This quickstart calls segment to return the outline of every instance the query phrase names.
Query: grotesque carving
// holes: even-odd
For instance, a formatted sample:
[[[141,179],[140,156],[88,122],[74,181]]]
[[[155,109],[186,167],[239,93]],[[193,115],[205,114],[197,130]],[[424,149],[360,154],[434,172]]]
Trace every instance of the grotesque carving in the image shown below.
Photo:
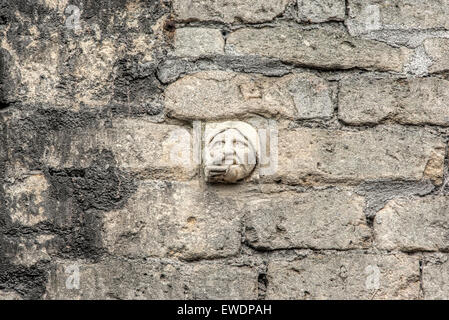
[[[246,123],[238,121],[230,121],[222,123],[206,125],[205,133],[204,164],[204,170],[206,181],[213,182],[219,182],[234,183],[248,176],[254,170],[257,160],[259,144],[257,132],[252,126]]]

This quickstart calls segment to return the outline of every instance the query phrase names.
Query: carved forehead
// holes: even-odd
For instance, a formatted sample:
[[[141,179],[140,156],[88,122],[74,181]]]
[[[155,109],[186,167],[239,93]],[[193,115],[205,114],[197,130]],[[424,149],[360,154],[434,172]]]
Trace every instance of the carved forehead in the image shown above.
[[[228,133],[232,135],[236,135],[237,134],[247,141],[252,148],[257,151],[258,147],[258,138],[257,131],[253,127],[246,123],[238,121],[230,121],[216,124],[210,124],[206,125],[205,132],[205,142],[208,146],[217,136],[221,136]]]
[[[213,141],[227,137],[235,137],[237,136],[241,138],[246,141],[248,141],[248,138],[241,132],[237,129],[233,128],[229,128],[225,129],[222,129],[222,130],[215,133],[213,134],[215,135],[210,135],[207,141],[205,142],[210,143],[214,142]]]

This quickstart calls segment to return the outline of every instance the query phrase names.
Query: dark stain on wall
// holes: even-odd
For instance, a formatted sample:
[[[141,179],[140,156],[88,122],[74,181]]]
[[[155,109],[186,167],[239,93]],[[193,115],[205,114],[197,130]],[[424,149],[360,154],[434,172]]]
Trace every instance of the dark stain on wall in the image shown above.
[[[48,261],[42,261],[29,267],[14,264],[12,259],[18,252],[17,243],[22,239],[31,241],[40,235],[50,235],[54,237],[43,245],[52,257],[71,259],[84,259],[95,262],[99,260],[104,253],[101,243],[102,217],[109,211],[123,207],[136,188],[132,175],[119,169],[112,152],[108,150],[89,150],[94,156],[93,162],[87,167],[70,167],[54,168],[44,165],[42,160],[45,150],[52,142],[52,133],[63,132],[66,138],[57,147],[70,153],[70,131],[98,126],[98,113],[80,113],[50,109],[29,110],[27,106],[18,106],[23,112],[23,116],[13,120],[6,120],[5,114],[1,114],[0,125],[2,133],[0,137],[0,180],[2,184],[0,191],[0,289],[13,289],[25,298],[40,298],[44,292],[50,265]],[[18,203],[6,202],[5,196],[6,174],[6,165],[17,162],[33,171],[42,172],[49,186],[44,205],[47,219],[32,226],[24,226],[12,221],[9,211],[17,208]],[[30,213],[38,212],[32,195],[15,200]]]

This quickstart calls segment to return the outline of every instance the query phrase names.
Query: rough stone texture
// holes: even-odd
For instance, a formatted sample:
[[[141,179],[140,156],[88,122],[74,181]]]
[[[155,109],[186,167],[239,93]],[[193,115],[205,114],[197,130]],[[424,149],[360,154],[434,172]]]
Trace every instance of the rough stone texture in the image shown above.
[[[215,192],[201,187],[196,183],[176,183],[164,181],[145,181],[139,185],[136,193],[129,200],[126,206],[122,209],[108,213],[104,222],[103,239],[105,248],[112,254],[133,257],[162,257],[166,256],[192,260],[223,257],[235,255],[239,252],[241,241],[241,211],[236,201],[228,196],[221,196]]]
[[[162,49],[161,40],[164,36],[163,22],[159,20],[167,13],[168,9],[161,1],[153,0],[142,2],[117,0],[105,1],[74,1],[70,3],[80,8],[79,29],[67,29],[69,15],[64,13],[69,3],[65,1],[21,1],[12,2],[2,1],[2,20],[0,32],[1,60],[6,61],[6,72],[15,85],[8,85],[7,96],[9,102],[16,101],[55,106],[65,109],[79,110],[88,107],[97,108],[111,102],[145,104],[154,99],[153,93],[159,90],[157,80],[150,75],[154,69],[153,61],[158,51]],[[141,91],[143,87],[147,88],[145,92]]]
[[[8,124],[6,135],[10,144],[9,161],[7,165],[8,175],[13,176],[20,172],[19,177],[31,170],[42,169],[42,165],[58,170],[66,168],[84,169],[90,166],[98,160],[101,153],[110,153],[114,158],[116,166],[126,171],[142,175],[163,176],[175,176],[181,179],[185,179],[196,174],[196,166],[192,159],[192,153],[190,147],[191,134],[189,129],[176,125],[156,124],[147,119],[137,118],[107,120],[106,123],[96,123],[94,116],[84,118],[80,113],[70,114],[55,114],[55,119],[46,119],[47,123],[42,121],[36,129],[34,120],[43,118],[40,114],[19,114],[10,117]],[[31,131],[21,131],[26,127],[40,131],[36,135]]]
[[[341,253],[311,254],[299,260],[289,262],[285,261],[270,261],[268,268],[267,278],[270,285],[267,292],[267,299],[418,299],[420,290],[419,258],[415,256],[410,256],[403,254],[385,254]],[[374,278],[377,274],[373,271],[377,266],[379,273],[378,283]]]
[[[269,21],[283,13],[287,4],[293,0],[221,0],[217,1],[199,0],[174,0],[173,5],[174,13],[177,20],[182,21],[215,21],[229,23],[237,23],[241,22],[250,23],[255,23]]]
[[[357,182],[375,180],[419,180],[429,178],[438,183],[442,182],[445,151],[445,144],[443,140],[422,131],[395,129],[378,129],[362,131],[332,131],[320,129],[310,129],[303,128],[289,131],[285,130],[279,130],[278,165],[277,176],[286,182],[293,183],[303,182],[308,183],[325,180],[339,182],[350,181]]]
[[[43,156],[43,161],[53,168],[76,167],[88,167],[96,158],[98,151],[105,150],[111,150],[117,162],[117,166],[124,170],[144,175],[163,176],[175,176],[181,179],[195,175],[196,171],[196,166],[193,161],[190,145],[191,135],[189,130],[180,126],[155,124],[149,121],[141,119],[120,119],[113,121],[112,126],[72,132],[59,131],[50,138],[52,142]],[[68,138],[70,141],[67,150],[63,147]]]
[[[352,37],[340,30],[314,29],[301,29],[297,27],[283,27],[255,29],[240,29],[230,34],[227,40],[226,51],[231,51],[238,55],[252,55],[272,58],[297,65],[326,69],[343,69],[358,68],[401,72],[405,63],[409,58],[410,50],[403,48],[395,48],[380,42]]]
[[[339,118],[346,123],[354,125],[373,124],[381,122],[390,121],[406,124],[422,125],[429,124],[444,126],[449,126],[449,110],[446,105],[449,98],[449,81],[437,78],[388,79],[378,79],[370,77],[350,77],[340,82],[339,101]]]
[[[101,299],[158,299],[162,300],[169,299],[232,299],[241,300],[257,298],[257,273],[253,268],[227,265],[222,263],[202,262],[187,264],[181,263],[175,260],[147,260],[143,262],[136,262],[114,259],[116,260],[107,260],[97,264],[92,264],[76,261],[57,261],[49,273],[47,288],[43,299],[80,299],[84,300]],[[79,274],[79,289],[68,289],[66,283],[69,276],[73,274],[68,268],[73,265],[78,266]]]
[[[8,291],[7,292],[3,291],[0,291],[0,300],[22,300],[22,298],[17,293]]]
[[[365,197],[365,212],[368,218],[373,218],[379,210],[381,210],[389,200],[399,197],[409,197],[415,195],[420,196],[424,196],[429,194],[435,190],[436,186],[428,180],[418,182],[408,181],[375,181],[373,182],[369,181],[365,182],[358,186],[356,193]]]
[[[237,117],[247,114],[256,114],[274,116],[278,115],[292,119],[331,118],[333,111],[333,102],[334,88],[325,80],[310,73],[302,73],[276,78],[220,71],[209,71],[187,76],[170,85],[165,92],[165,103],[166,111],[170,117],[185,119],[201,119],[208,120]]]
[[[224,40],[220,30],[216,29],[198,28],[184,28],[180,29],[177,29],[175,33],[175,49],[174,54],[181,57],[202,57],[224,53]]]
[[[37,237],[29,239],[24,238],[22,239],[18,239],[10,240],[10,243],[15,246],[15,250],[5,254],[11,261],[13,265],[20,266],[24,266],[29,268],[35,265],[39,262],[47,262],[51,261],[51,257],[49,253],[51,252],[50,243],[55,240],[54,235],[38,235]]]
[[[305,21],[309,22],[318,23],[328,21],[343,21],[345,17],[346,9],[345,0],[297,0],[298,12],[298,17],[300,21]]]
[[[439,73],[444,72],[449,70],[449,39],[434,38],[432,39],[428,39],[424,41],[423,45],[426,52],[429,57],[433,62],[429,68],[429,72],[434,73]]]
[[[429,196],[424,198],[417,197],[417,198],[412,197],[405,199],[399,199],[388,202],[384,208],[378,212],[374,223],[375,239],[375,245],[380,248],[390,250],[415,251],[429,251],[448,250],[449,246],[447,241],[449,236],[449,227],[447,223],[448,209],[447,196]]]
[[[424,299],[433,300],[448,300],[449,298],[448,290],[449,280],[449,270],[448,254],[436,253],[434,254],[425,254],[423,261],[423,270],[422,274],[423,282],[423,287]]]
[[[347,23],[350,32],[357,34],[363,33],[375,30],[387,29],[394,30],[439,29],[449,29],[449,23],[446,18],[449,11],[449,5],[446,1],[434,0],[425,1],[407,0],[381,1],[377,0],[348,0],[349,16]]]
[[[10,217],[13,223],[19,223],[26,226],[33,226],[47,219],[45,212],[46,212],[46,198],[48,191],[49,185],[43,174],[37,174],[24,177],[22,181],[17,181],[13,184],[4,186],[6,203],[10,211],[9,210]]]
[[[15,89],[18,84],[20,80],[20,74],[19,70],[15,66],[13,59],[10,53],[4,48],[0,48],[0,109],[1,109],[11,103],[16,102]]]
[[[363,210],[364,206],[363,198],[356,195],[351,190],[339,191],[327,190],[261,198],[247,202],[248,212],[246,218],[246,239],[250,245],[260,249],[268,250],[294,248],[331,249],[358,248],[369,247],[371,232],[367,224]]]

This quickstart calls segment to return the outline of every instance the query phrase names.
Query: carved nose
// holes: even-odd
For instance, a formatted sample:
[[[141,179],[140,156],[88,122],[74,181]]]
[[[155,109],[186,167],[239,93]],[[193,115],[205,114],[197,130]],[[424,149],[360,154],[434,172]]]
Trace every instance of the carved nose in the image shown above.
[[[233,144],[229,142],[228,140],[225,144],[223,152],[225,156],[229,155],[233,155],[234,153],[234,149],[232,145]]]

